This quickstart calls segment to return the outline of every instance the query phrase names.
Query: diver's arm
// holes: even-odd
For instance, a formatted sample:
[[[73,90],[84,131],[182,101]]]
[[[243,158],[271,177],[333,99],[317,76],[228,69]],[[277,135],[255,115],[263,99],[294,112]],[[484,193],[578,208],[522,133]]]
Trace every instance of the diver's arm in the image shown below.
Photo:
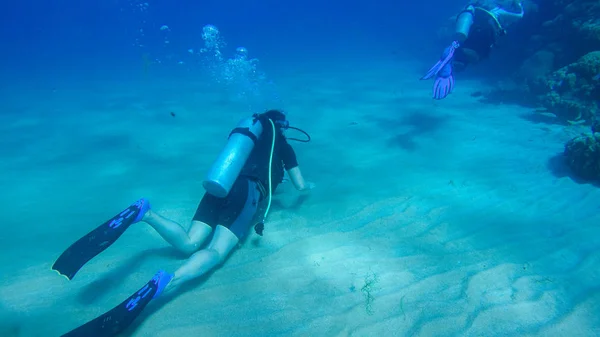
[[[280,148],[280,155],[282,159],[285,168],[292,183],[297,190],[302,191],[307,191],[311,190],[314,186],[314,184],[305,181],[299,167],[295,152],[289,143],[283,138],[283,143]]]
[[[504,10],[503,9],[501,15],[517,18],[523,18],[524,14],[524,9],[521,2],[517,3],[518,8],[519,6],[520,11],[519,13],[511,12]]]
[[[303,176],[298,166],[297,166],[287,170],[287,172],[291,181],[296,189],[300,191],[306,191],[311,189],[315,186],[314,185],[305,181]]]

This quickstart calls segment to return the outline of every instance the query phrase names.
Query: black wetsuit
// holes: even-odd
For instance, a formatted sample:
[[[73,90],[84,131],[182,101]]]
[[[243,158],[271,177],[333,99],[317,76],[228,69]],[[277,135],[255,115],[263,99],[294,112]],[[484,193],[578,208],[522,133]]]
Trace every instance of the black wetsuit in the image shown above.
[[[271,124],[266,120],[263,124],[263,131],[256,143],[242,171],[225,198],[219,198],[205,192],[192,220],[204,222],[214,228],[218,225],[222,225],[232,231],[240,240],[244,238],[249,228],[253,225],[260,202],[268,197],[269,181],[269,162],[273,137]],[[283,179],[284,171],[298,166],[295,152],[283,135],[280,129],[276,127],[276,139],[273,153],[272,172],[272,194]]]
[[[499,37],[505,34],[504,30],[498,27],[489,14],[476,9],[473,13],[473,23],[471,27],[467,38],[455,52],[454,60],[459,70],[469,64],[476,63],[481,60],[488,58],[494,45]],[[476,3],[472,6],[483,8]],[[485,8],[483,9],[490,10],[491,8]]]
[[[269,172],[268,167],[273,137],[272,127],[268,121],[264,124],[264,130],[242,171],[240,175],[259,181],[268,194],[269,182]],[[273,185],[272,190],[274,191],[284,178],[284,169],[288,170],[298,166],[296,155],[293,149],[284,136],[279,128],[276,128],[276,137],[272,168],[272,181]]]

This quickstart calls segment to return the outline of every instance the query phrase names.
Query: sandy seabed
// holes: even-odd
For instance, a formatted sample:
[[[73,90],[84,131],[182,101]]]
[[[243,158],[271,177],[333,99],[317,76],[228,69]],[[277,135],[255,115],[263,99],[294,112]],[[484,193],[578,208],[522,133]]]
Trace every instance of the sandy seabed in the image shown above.
[[[445,101],[431,101],[429,82],[419,82],[415,65],[395,63],[370,67],[337,66],[322,70],[291,71],[277,80],[292,124],[308,131],[314,139],[309,144],[293,143],[304,175],[317,187],[306,197],[285,184],[277,191],[263,238],[253,233],[219,270],[188,287],[176,297],[151,307],[126,335],[137,336],[600,336],[600,228],[600,190],[592,185],[575,182],[561,164],[563,143],[586,128],[560,125],[528,108],[482,100],[470,94],[486,88],[480,82],[457,79],[457,90]],[[170,82],[146,80],[135,82],[58,83],[13,89],[7,113],[1,116],[0,180],[4,191],[0,196],[4,211],[1,223],[0,326],[1,336],[59,336],[112,308],[145,283],[159,269],[173,271],[184,261],[148,225],[134,225],[112,247],[86,265],[71,282],[49,270],[55,259],[71,243],[143,195],[151,200],[154,210],[187,226],[203,193],[201,180],[235,122],[249,113],[209,84],[190,81]]]

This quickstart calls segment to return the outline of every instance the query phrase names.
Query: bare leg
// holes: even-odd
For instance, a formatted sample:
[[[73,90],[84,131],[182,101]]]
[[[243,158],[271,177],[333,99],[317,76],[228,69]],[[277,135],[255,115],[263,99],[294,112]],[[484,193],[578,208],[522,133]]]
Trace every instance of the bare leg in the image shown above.
[[[236,245],[238,244],[239,240],[230,230],[223,226],[219,225],[215,228],[215,233],[208,247],[195,253],[174,273],[174,277],[168,285],[165,291],[171,292],[187,281],[200,277],[211,270],[218,265],[222,264]]]
[[[185,254],[189,255],[197,251],[210,234],[213,229],[208,225],[199,221],[192,221],[190,229],[186,232],[181,225],[149,210],[141,220],[147,223],[157,231],[164,239],[178,250]]]

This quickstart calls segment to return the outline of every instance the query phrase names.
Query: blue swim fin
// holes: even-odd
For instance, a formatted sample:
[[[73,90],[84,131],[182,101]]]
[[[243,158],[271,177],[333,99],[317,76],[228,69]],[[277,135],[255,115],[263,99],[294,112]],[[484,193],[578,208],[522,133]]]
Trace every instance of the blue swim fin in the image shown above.
[[[172,279],[173,275],[161,270],[145,285],[120,304],[104,314],[65,334],[61,337],[112,337],[119,334],[129,327],[134,320],[138,317],[143,310],[153,299],[157,298]]]
[[[61,254],[52,267],[52,269],[71,280],[75,275],[86,263],[106,249],[116,241],[126,230],[130,225],[141,220],[144,215],[150,208],[150,202],[146,199],[142,198],[74,243],[66,250]]]

